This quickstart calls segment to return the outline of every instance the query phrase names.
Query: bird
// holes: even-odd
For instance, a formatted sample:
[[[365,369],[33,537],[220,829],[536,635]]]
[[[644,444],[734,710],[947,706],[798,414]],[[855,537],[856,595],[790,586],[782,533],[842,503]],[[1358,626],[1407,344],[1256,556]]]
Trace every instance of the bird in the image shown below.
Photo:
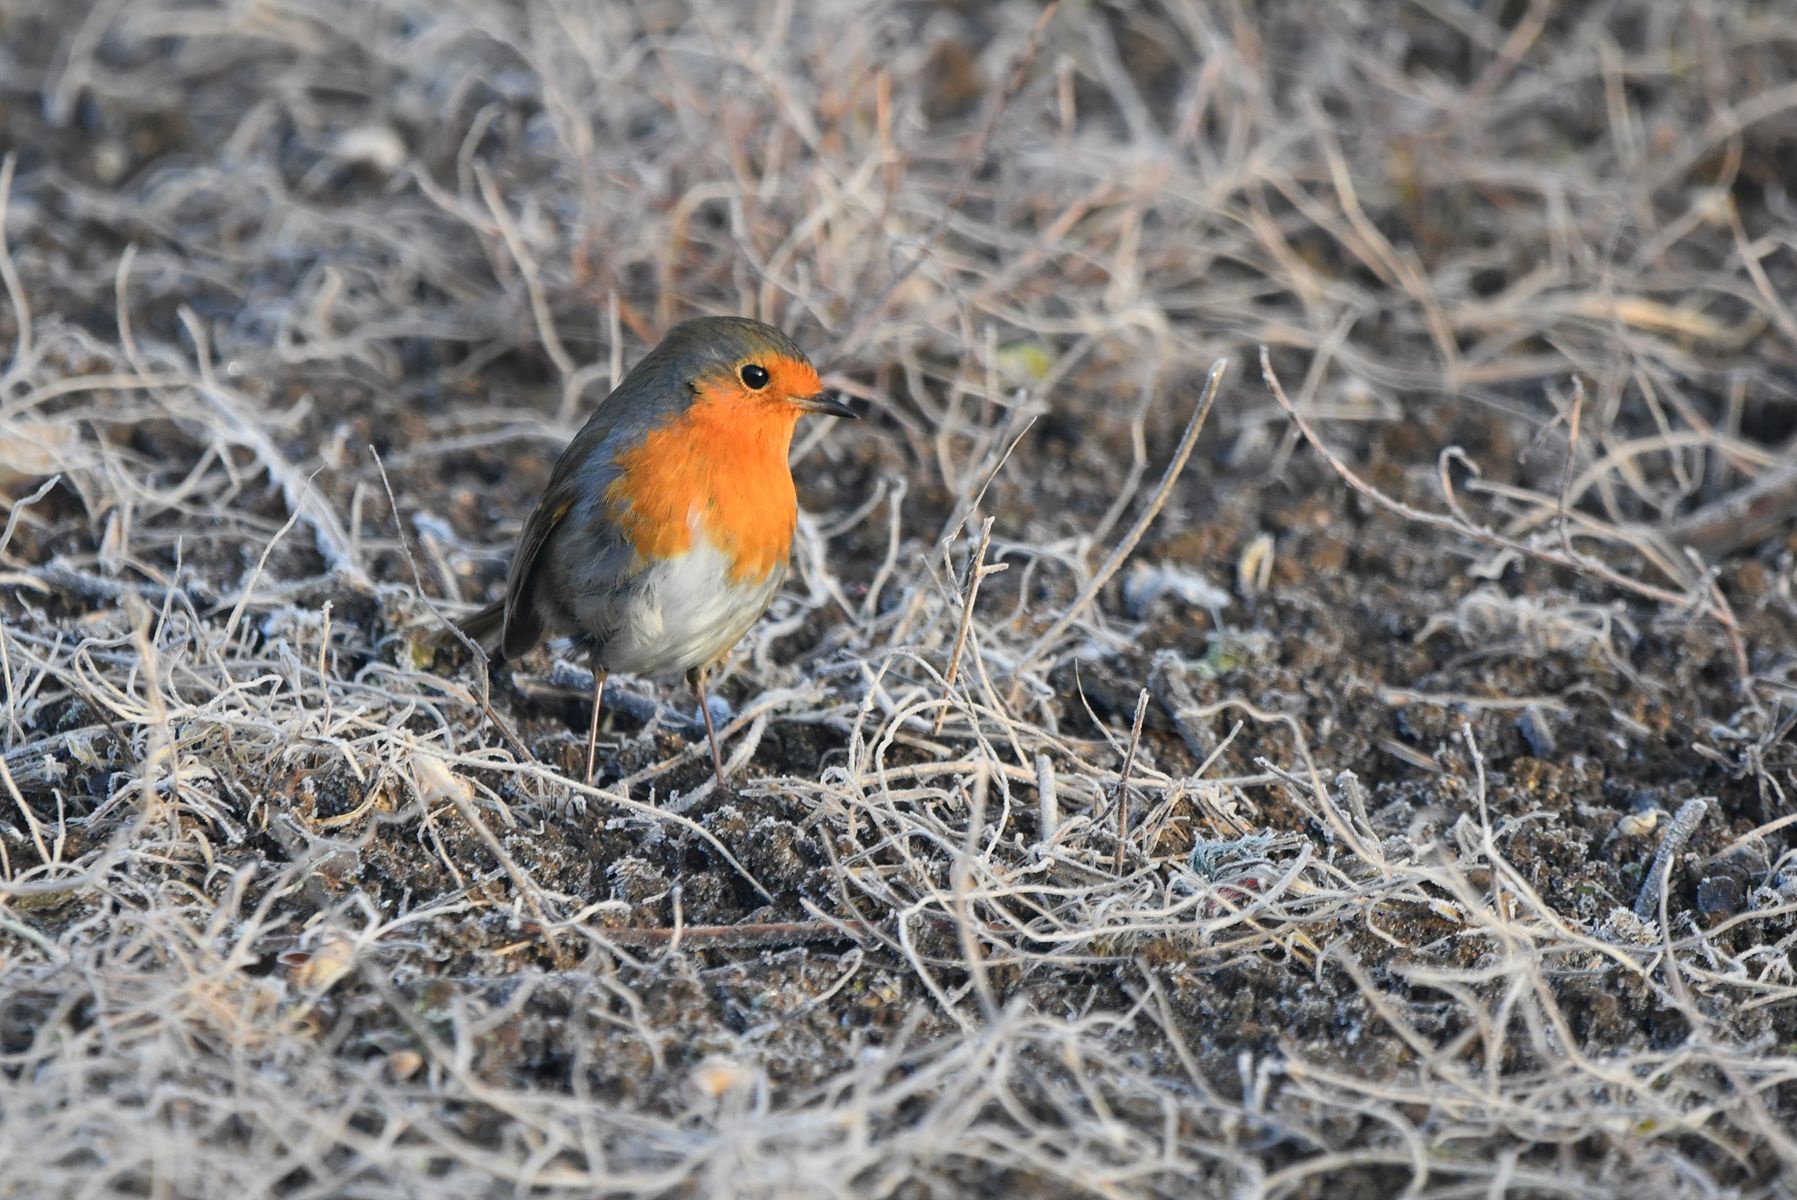
[[[563,450],[517,541],[503,596],[459,622],[461,631],[497,661],[517,660],[550,636],[568,636],[587,653],[593,670],[592,708],[587,740],[586,784],[593,782],[604,689],[609,673],[654,677],[684,672],[703,714],[718,789],[726,792],[723,762],[705,688],[706,678],[767,609],[787,575],[798,510],[788,453],[798,420],[809,412],[855,419],[855,409],[824,387],[815,367],[791,337],[773,326],[744,317],[710,316],[679,323],[624,376]]]

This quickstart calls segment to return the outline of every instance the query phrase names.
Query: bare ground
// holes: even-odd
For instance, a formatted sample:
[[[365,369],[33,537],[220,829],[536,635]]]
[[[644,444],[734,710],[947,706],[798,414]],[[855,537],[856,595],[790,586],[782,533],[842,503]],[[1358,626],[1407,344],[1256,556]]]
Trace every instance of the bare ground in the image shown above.
[[[0,1],[1,337],[0,535],[0,1194],[12,1196],[1790,1196],[1797,1159],[1797,598],[1797,224],[1797,13],[1751,0],[1061,5],[721,4]],[[807,429],[794,456],[806,520],[794,580],[723,681],[735,793],[717,796],[687,698],[650,680],[632,684],[607,726],[600,786],[579,788],[585,677],[545,653],[502,675],[432,645],[445,620],[498,589],[511,539],[562,443],[634,355],[675,319],[748,311],[792,329],[869,419]],[[1215,361],[1226,366],[1209,420],[1189,425]]]

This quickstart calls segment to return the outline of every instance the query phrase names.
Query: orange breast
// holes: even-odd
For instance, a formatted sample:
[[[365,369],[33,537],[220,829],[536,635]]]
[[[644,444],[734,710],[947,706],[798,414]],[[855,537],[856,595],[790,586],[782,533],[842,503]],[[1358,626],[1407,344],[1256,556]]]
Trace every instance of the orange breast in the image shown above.
[[[606,491],[608,510],[644,559],[675,557],[693,550],[694,513],[700,530],[729,559],[731,579],[739,584],[762,580],[788,557],[796,522],[796,498],[787,458],[798,412],[727,386],[704,390],[685,414],[649,434],[640,445],[617,456],[621,475]]]

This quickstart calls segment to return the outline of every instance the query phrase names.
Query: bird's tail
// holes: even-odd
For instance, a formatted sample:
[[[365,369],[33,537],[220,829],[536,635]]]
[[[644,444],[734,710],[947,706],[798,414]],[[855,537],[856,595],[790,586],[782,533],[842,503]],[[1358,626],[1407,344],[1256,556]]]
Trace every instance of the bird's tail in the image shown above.
[[[505,602],[503,597],[457,622],[458,627],[463,635],[480,646],[491,658],[499,657],[505,611]],[[445,633],[444,641],[452,640]]]

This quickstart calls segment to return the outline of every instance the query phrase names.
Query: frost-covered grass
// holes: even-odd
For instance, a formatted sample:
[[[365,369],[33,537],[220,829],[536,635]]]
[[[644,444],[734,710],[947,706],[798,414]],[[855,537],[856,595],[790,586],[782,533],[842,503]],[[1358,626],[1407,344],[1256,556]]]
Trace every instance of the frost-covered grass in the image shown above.
[[[1797,183],[1797,14],[1756,2],[922,4],[0,0],[0,285],[0,687],[0,1194],[181,1196],[1788,1196],[1797,1159],[1797,753],[1797,539],[1797,260],[1787,190]],[[604,779],[579,787],[586,677],[545,653],[504,676],[435,646],[445,620],[487,597],[555,452],[643,346],[685,315],[745,311],[788,327],[870,419],[806,427],[794,457],[806,517],[793,582],[723,681],[734,794],[720,797],[679,688],[626,683],[604,740]]]

